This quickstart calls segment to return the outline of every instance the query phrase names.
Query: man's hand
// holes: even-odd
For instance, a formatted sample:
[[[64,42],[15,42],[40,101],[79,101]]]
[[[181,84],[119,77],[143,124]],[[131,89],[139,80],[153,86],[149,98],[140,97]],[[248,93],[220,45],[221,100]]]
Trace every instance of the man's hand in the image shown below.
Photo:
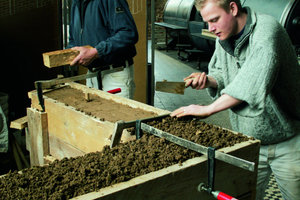
[[[73,47],[72,49],[80,51],[79,55],[76,57],[74,59],[70,65],[72,66],[77,65],[81,65],[85,66],[89,65],[92,61],[98,57],[98,53],[96,49],[96,48],[78,47]]]
[[[192,88],[197,90],[204,89],[210,87],[217,88],[217,84],[214,78],[207,76],[205,72],[200,72],[196,73],[193,73],[184,79],[186,87],[192,87]]]
[[[175,117],[192,116],[197,116],[203,118],[209,117],[212,113],[211,108],[208,106],[196,105],[192,104],[194,105],[184,106],[186,107],[181,107],[177,109],[170,114],[171,117]]]

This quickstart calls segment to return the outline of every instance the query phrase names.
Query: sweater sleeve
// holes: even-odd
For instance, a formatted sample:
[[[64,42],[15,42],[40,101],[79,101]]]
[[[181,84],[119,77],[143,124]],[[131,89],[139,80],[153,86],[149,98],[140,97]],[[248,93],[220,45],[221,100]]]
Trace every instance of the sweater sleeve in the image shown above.
[[[213,100],[215,100],[221,96],[220,93],[223,88],[224,90],[224,82],[222,74],[223,74],[221,66],[218,59],[217,60],[218,48],[216,45],[216,49],[208,65],[209,73],[208,75],[212,77],[216,80],[218,88],[217,86],[216,90],[215,88],[207,88],[208,93]]]
[[[265,108],[266,98],[270,92],[275,82],[277,75],[279,66],[278,61],[274,49],[271,44],[263,46],[261,45],[257,45],[252,48],[251,52],[246,58],[238,73],[231,83],[230,83],[221,91],[221,95],[225,93],[231,96],[240,100],[246,102],[240,106],[233,108],[232,111],[242,116],[254,117],[259,115],[263,112]]]

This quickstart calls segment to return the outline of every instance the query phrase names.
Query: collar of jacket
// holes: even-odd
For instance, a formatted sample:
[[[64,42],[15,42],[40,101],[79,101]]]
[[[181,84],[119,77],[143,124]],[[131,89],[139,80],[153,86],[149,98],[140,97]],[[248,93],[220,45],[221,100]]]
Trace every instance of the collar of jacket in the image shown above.
[[[237,55],[242,46],[249,38],[249,37],[253,31],[254,28],[256,23],[256,16],[254,12],[248,7],[245,7],[247,14],[248,14],[247,17],[246,25],[245,25],[243,34],[235,41],[235,49],[232,45],[232,41],[229,38],[225,40],[219,40],[219,43],[226,52],[233,56]]]

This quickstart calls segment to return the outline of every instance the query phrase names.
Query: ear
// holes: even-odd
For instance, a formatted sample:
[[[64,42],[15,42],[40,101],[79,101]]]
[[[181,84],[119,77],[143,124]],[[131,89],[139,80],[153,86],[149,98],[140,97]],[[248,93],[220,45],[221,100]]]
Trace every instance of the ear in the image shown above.
[[[230,2],[229,7],[229,9],[233,16],[237,16],[238,12],[238,7],[236,3],[234,2]]]

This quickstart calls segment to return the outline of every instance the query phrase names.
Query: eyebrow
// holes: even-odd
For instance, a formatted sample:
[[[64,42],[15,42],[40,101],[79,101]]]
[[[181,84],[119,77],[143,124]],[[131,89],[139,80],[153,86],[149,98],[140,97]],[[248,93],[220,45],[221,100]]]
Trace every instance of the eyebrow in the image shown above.
[[[207,22],[210,22],[218,19],[219,17],[220,16],[215,16],[217,17],[214,17],[208,20]]]

